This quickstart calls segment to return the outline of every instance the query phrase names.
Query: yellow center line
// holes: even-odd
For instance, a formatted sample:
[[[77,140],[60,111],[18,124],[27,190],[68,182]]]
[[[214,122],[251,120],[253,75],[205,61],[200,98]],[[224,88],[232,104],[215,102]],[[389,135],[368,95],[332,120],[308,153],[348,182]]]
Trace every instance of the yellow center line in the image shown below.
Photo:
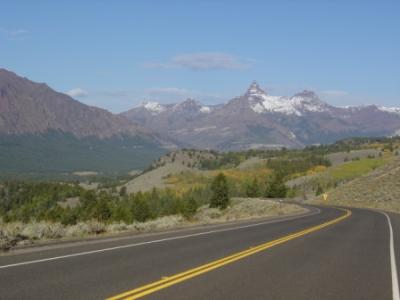
[[[123,299],[128,300],[141,298],[147,295],[176,284],[189,279],[200,275],[249,256],[272,247],[316,231],[339,222],[351,216],[351,211],[346,209],[341,209],[347,213],[335,219],[326,222],[280,238],[251,248],[211,262],[189,270],[171,276],[165,277],[160,280],[154,282],[125,292],[106,299],[108,300],[118,300]]]

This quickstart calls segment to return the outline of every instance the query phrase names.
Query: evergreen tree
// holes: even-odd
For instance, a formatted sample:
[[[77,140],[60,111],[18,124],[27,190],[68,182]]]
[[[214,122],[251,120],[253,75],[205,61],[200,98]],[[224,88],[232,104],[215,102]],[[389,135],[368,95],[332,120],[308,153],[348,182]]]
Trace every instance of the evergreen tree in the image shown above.
[[[224,209],[228,206],[230,201],[229,196],[229,190],[227,182],[226,177],[223,173],[219,173],[214,179],[212,183],[211,188],[212,194],[210,202],[210,207]]]
[[[147,220],[152,218],[152,216],[150,208],[147,200],[141,192],[140,192],[135,195],[135,196],[131,197],[131,210],[133,214],[134,219],[139,222],[144,222]]]
[[[198,207],[198,205],[194,198],[193,197],[189,197],[183,204],[181,210],[181,212],[184,218],[186,219],[190,219],[194,216],[197,211]]]
[[[119,195],[122,197],[126,196],[127,194],[127,190],[126,186],[122,186],[119,191]]]
[[[266,186],[265,197],[270,198],[285,198],[287,193],[287,188],[284,182],[283,178],[284,177],[279,174],[275,173],[267,179]]]
[[[324,192],[321,186],[319,185],[318,184],[316,191],[316,196],[318,196],[322,194]]]
[[[247,185],[246,190],[246,196],[249,197],[255,197],[259,196],[259,186],[257,178],[254,178],[252,182]]]

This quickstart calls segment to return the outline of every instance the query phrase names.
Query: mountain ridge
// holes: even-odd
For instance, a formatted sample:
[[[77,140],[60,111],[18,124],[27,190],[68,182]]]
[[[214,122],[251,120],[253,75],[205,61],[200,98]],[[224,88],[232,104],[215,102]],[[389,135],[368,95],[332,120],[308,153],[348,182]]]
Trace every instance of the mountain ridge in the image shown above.
[[[353,107],[340,107],[331,105],[321,100],[314,91],[304,90],[289,97],[285,96],[274,96],[267,94],[254,80],[243,95],[234,98],[223,104],[212,106],[206,106],[195,100],[189,99],[179,103],[167,104],[151,102],[151,106],[158,108],[157,112],[148,113],[145,103],[121,114],[123,116],[144,126],[163,134],[173,136],[179,141],[195,147],[206,148],[214,148],[220,150],[240,150],[248,148],[285,146],[286,147],[298,147],[318,143],[331,143],[338,139],[359,136],[393,135],[400,130],[400,108],[391,108],[382,106],[372,105]],[[173,108],[188,102],[194,103],[190,110],[177,111]]]

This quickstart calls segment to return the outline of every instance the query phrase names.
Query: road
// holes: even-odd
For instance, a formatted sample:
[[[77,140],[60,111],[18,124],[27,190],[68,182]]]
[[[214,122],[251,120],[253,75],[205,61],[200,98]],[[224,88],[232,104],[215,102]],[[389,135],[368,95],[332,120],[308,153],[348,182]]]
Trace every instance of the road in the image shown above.
[[[126,299],[245,299],[381,299],[398,299],[397,267],[396,262],[400,262],[400,216],[396,214],[385,215],[379,212],[359,209],[344,210],[327,207],[314,208],[306,215],[270,220],[259,220],[213,226],[201,227],[169,232],[102,240],[86,243],[75,243],[0,257],[0,299]],[[391,249],[389,217],[393,232]]]

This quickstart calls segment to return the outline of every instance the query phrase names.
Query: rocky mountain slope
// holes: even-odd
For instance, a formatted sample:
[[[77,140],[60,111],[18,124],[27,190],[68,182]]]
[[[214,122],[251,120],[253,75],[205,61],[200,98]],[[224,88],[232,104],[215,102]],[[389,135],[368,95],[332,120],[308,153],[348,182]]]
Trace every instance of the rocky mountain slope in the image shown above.
[[[45,84],[36,83],[4,69],[0,69],[0,172],[56,172],[82,170],[117,171],[121,169],[127,170],[138,168],[144,168],[154,159],[166,151],[164,147],[174,147],[172,143],[150,130],[144,128],[125,118],[102,109],[85,105],[64,94],[56,92]]]
[[[0,133],[7,134],[43,133],[49,130],[56,130],[71,133],[78,137],[95,136],[101,138],[110,137],[117,134],[128,134],[132,135],[143,134],[143,135],[151,133],[124,118],[99,108],[88,106],[73,99],[67,95],[55,91],[43,83],[37,83],[21,77],[11,72],[4,69],[0,69]]]
[[[297,147],[311,144],[330,143],[340,139],[355,136],[377,136],[398,134],[400,129],[400,108],[390,108],[373,105],[356,107],[336,107],[322,101],[314,92],[305,90],[290,97],[270,96],[254,81],[244,94],[231,100],[225,104],[216,106],[205,106],[193,99],[189,99],[181,103],[165,105],[154,102],[147,102],[122,114],[127,118],[163,134],[172,136],[181,143],[200,148],[212,148],[222,150],[233,150],[264,147],[270,148],[277,147]]]

